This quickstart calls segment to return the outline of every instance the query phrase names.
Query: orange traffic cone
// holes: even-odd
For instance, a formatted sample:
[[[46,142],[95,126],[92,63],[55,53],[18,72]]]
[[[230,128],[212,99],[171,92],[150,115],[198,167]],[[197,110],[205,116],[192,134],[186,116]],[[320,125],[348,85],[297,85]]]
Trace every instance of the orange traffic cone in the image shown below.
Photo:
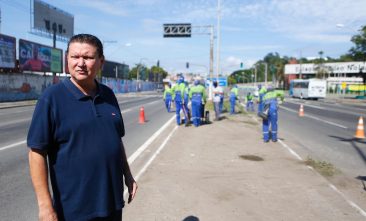
[[[355,135],[355,138],[362,139],[366,138],[365,137],[364,132],[364,128],[363,119],[364,118],[360,117],[358,123]]]
[[[304,116],[304,108],[302,104],[300,106],[299,112],[299,116],[302,117]]]
[[[144,124],[145,122],[145,118],[144,107],[141,107],[140,110],[139,118],[139,122],[140,124]]]

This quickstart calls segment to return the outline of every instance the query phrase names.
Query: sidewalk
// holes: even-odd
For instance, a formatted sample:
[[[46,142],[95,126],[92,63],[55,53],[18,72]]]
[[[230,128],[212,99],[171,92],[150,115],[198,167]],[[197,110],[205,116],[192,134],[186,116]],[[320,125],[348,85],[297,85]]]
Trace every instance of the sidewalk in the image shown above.
[[[17,107],[28,106],[32,106],[36,104],[37,100],[28,100],[24,101],[8,102],[0,102],[0,109],[3,109]]]
[[[264,143],[261,138],[260,125],[250,115],[238,114],[233,116],[227,115],[226,119],[196,128],[180,126],[176,131],[174,122],[166,130],[164,139],[168,136],[169,132],[174,131],[164,148],[138,180],[139,189],[135,200],[130,204],[126,204],[123,214],[123,220],[146,221],[204,221],[283,220],[350,220],[366,220],[364,216],[353,207],[339,194],[330,187],[328,181],[289,153],[280,143]],[[147,161],[143,156],[135,161],[142,163]],[[135,162],[131,169],[136,173]],[[278,135],[281,139],[281,130]]]

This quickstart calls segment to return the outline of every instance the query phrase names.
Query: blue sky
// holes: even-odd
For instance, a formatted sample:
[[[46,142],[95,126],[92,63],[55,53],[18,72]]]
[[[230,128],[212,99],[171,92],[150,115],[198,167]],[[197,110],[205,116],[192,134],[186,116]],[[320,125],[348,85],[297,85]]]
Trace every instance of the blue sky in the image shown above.
[[[306,57],[317,57],[319,51],[323,51],[325,56],[338,57],[348,51],[353,45],[350,41],[351,36],[355,35],[362,25],[366,25],[366,0],[221,0],[221,32],[220,65],[222,74],[228,74],[239,68],[240,61],[244,63],[244,68],[248,68],[255,62],[271,52],[278,52],[281,56]],[[140,61],[150,67],[160,60],[160,66],[171,73],[187,72],[206,73],[209,66],[209,35],[201,35],[193,34],[191,38],[163,38],[163,23],[190,23],[194,26],[214,25],[216,31],[217,25],[217,8],[218,0],[44,0],[45,2],[74,15],[74,33],[88,33],[96,35],[103,41],[116,41],[116,43],[105,43],[105,51],[106,59],[128,64],[131,68]],[[28,40],[52,46],[52,40],[30,34],[30,0],[0,0],[1,14],[1,33]],[[215,62],[214,69],[216,75],[216,55],[217,43],[215,38],[214,52]],[[66,43],[57,42],[57,48],[66,49]],[[186,70],[185,63],[190,62],[190,68]],[[336,24],[343,24],[341,28]]]

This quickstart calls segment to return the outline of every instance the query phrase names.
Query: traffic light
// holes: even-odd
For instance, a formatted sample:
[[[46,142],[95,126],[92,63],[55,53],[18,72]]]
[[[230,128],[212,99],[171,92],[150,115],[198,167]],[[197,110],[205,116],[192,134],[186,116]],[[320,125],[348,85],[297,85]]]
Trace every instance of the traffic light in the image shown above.
[[[243,62],[240,63],[240,68],[243,68]]]
[[[157,63],[157,67],[160,67],[160,61],[158,59]]]
[[[189,66],[189,62],[186,62],[186,67],[188,70]]]

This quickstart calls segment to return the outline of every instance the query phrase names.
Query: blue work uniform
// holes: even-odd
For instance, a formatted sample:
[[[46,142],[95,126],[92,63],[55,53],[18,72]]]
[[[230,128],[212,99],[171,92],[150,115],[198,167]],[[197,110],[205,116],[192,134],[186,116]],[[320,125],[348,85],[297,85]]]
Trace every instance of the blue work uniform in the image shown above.
[[[262,87],[259,91],[259,95],[258,110],[258,114],[263,111],[263,104],[264,106],[263,102],[263,98],[267,90],[265,89],[267,88]]]
[[[184,95],[185,85],[182,81],[182,83],[177,83],[173,88],[173,100],[175,101],[176,109],[176,119],[177,125],[180,125],[181,121],[180,114],[181,109],[183,109]],[[185,110],[184,108],[183,112],[185,116],[185,124],[189,123],[188,122],[188,117],[186,114]]]
[[[219,109],[220,113],[222,113],[224,100],[224,93],[222,93],[221,95],[220,93],[220,98]]]
[[[173,91],[170,87],[166,87],[164,91],[163,98],[164,102],[165,100],[165,105],[168,112],[170,112],[172,97]]]
[[[246,96],[247,104],[246,102],[246,107],[247,111],[251,111],[254,112],[254,106],[253,99],[253,95],[249,94]]]
[[[232,88],[229,95],[230,107],[230,114],[234,114],[235,112],[235,107],[238,94],[238,88],[234,87],[235,88]]]
[[[192,113],[192,118],[193,124],[196,128],[197,127],[201,124],[201,120],[202,104],[204,104],[206,101],[206,93],[205,88],[201,85],[196,85],[191,88],[189,92],[189,98],[191,99]]]
[[[190,88],[186,85],[185,89],[184,90],[184,106],[186,113],[186,114],[188,117],[188,119],[190,115],[190,111],[188,106],[189,100],[189,94]],[[190,120],[189,118],[188,121]]]
[[[263,132],[263,136],[264,142],[268,142],[270,138],[270,133],[273,142],[276,142],[277,140],[278,124],[277,126],[278,116],[278,105],[277,98],[280,97],[283,101],[283,93],[273,90],[269,91],[264,95],[263,100],[263,102],[264,106],[269,105],[268,118],[263,120],[262,128]],[[269,130],[270,126],[271,128],[271,133]]]

